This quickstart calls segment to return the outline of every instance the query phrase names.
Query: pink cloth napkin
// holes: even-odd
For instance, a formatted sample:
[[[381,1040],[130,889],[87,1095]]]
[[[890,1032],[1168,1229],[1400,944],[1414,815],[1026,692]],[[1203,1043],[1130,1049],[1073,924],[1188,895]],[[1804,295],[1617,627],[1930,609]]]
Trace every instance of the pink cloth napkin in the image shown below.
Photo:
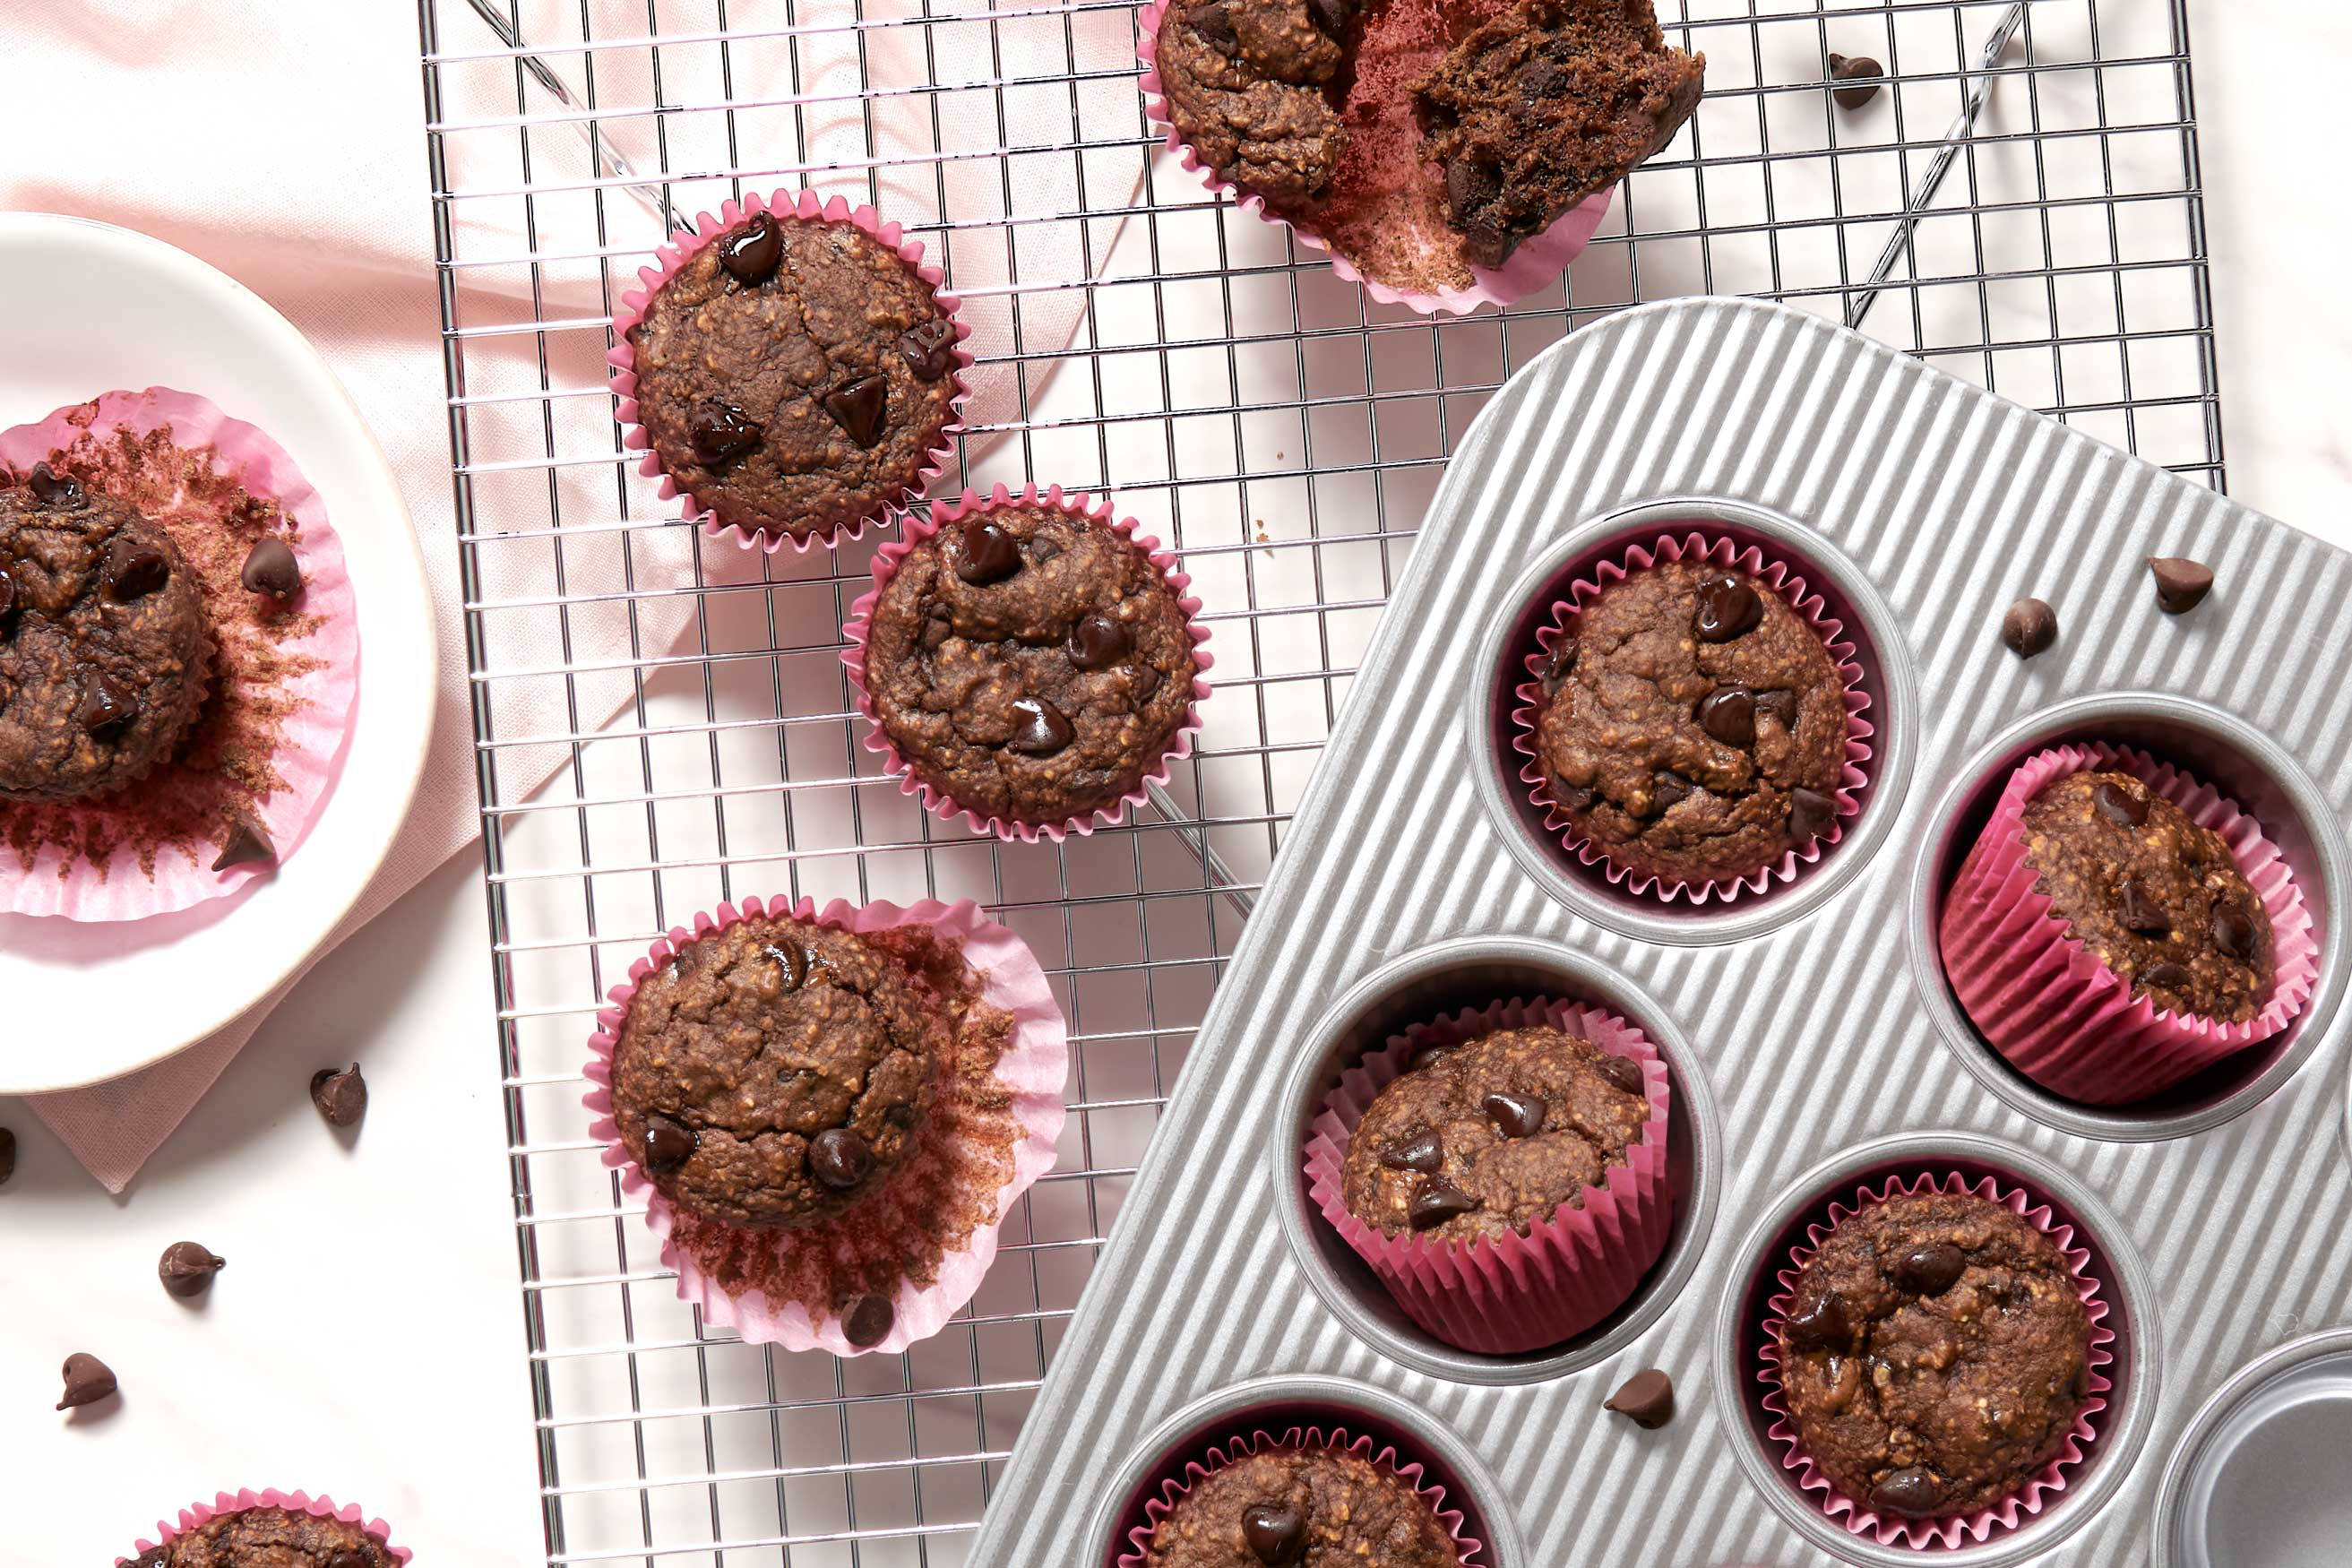
[[[16,0],[9,7],[8,144],[0,160],[0,206],[100,217],[168,240],[236,278],[284,313],[333,364],[387,452],[420,533],[438,612],[442,678],[434,750],[414,813],[383,871],[327,947],[349,938],[479,832],[461,625],[415,7],[294,0]],[[877,160],[885,210],[912,226],[956,221],[952,269],[983,358],[1015,348],[1011,281],[1039,290],[1019,306],[1019,346],[1032,353],[1066,347],[1084,313],[1078,282],[1100,267],[1118,224],[1013,229],[986,227],[1014,199],[1025,212],[1077,211],[1074,159],[1015,160],[973,159],[933,163],[925,154],[1068,139],[1050,122],[1135,113],[1112,92],[1075,108],[1058,87],[1027,89],[1002,124],[992,91],[937,94],[881,99],[873,110],[803,102],[813,163],[848,170],[811,175],[820,188],[862,197],[866,160]],[[299,977],[213,1037],[158,1066],[108,1084],[27,1100],[101,1184],[121,1192]],[[877,88],[972,79],[970,59],[927,56],[924,27],[880,26],[735,45],[729,63],[737,100],[855,90],[860,46]],[[1130,14],[1118,10],[1040,16],[996,29],[997,68],[1013,79],[1132,64]],[[516,113],[516,73],[509,61],[445,69],[443,115],[458,121]],[[522,32],[577,92],[581,56],[548,47],[581,37],[582,0],[523,0]],[[607,105],[652,102],[648,51],[631,47],[596,55],[598,98]],[[810,0],[792,14],[801,29],[918,14],[912,0]],[[706,102],[719,90],[715,68],[697,75],[697,45],[664,49],[665,101]],[[532,132],[537,178],[588,177],[585,145],[559,127]],[[461,0],[436,0],[445,54],[499,47]],[[1020,417],[1011,374],[983,369],[968,421],[992,425]],[[466,320],[529,320],[532,303],[464,275]],[[521,254],[529,243],[477,208],[467,213],[459,254]],[[635,38],[649,26],[644,0],[587,0],[597,37]],[[609,202],[614,245],[654,247],[662,227],[644,208],[621,196]],[[743,167],[783,167],[795,160],[761,141],[760,115],[794,113],[782,106],[738,115]],[[602,314],[593,273],[563,280],[540,308],[548,317]],[[715,31],[715,0],[665,0],[657,17],[665,36]],[[613,142],[641,170],[658,166],[650,116],[609,124]],[[464,188],[483,135],[453,138],[453,182]],[[780,28],[785,14],[735,5],[738,30]],[[1090,205],[1125,207],[1132,186],[1088,187]],[[681,604],[650,624],[656,636],[676,636],[689,607]],[[488,585],[493,596],[552,590],[510,579]],[[681,188],[681,202],[715,207],[708,184]],[[555,107],[535,84],[524,100],[532,112]],[[38,416],[45,410],[0,410],[0,422]],[[672,140],[673,168],[698,164]],[[552,708],[541,731],[569,727]],[[932,14],[984,9],[958,0]]]

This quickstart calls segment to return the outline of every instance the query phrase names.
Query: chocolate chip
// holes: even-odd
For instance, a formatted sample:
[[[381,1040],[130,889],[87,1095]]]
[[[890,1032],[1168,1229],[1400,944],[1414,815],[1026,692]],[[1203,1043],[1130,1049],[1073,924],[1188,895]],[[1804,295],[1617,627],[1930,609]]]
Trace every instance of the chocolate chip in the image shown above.
[[[1520,77],[1521,91],[1530,103],[1559,95],[1568,86],[1566,74],[1557,63],[1549,58],[1538,58],[1529,64]]]
[[[1022,570],[1024,563],[1017,540],[999,524],[989,520],[967,522],[961,531],[961,552],[956,565],[957,576],[974,586],[985,586],[1007,578]]]
[[[1803,786],[1791,791],[1789,832],[1800,845],[1811,842],[1825,834],[1837,819],[1836,799],[1830,795]]]
[[[2001,637],[2005,646],[2021,658],[2032,658],[2053,646],[2057,634],[2057,619],[2053,606],[2037,598],[2025,597],[2016,600],[2005,613],[2001,624]]]
[[[1492,269],[1503,266],[1518,247],[1520,238],[1486,220],[1470,220],[1461,225],[1465,254],[1474,265]]]
[[[52,470],[47,462],[37,463],[27,480],[27,487],[37,500],[45,504],[68,508],[81,505],[85,499],[85,490],[80,481],[69,474],[58,474]]]
[[[1432,1180],[1411,1201],[1408,1210],[1408,1219],[1412,1228],[1417,1231],[1443,1224],[1453,1217],[1476,1210],[1481,1205],[1475,1197],[1441,1178]]]
[[[1708,694],[1696,704],[1696,718],[1701,728],[1720,743],[1736,747],[1748,747],[1755,742],[1756,695],[1743,688],[1725,687]]]
[[[871,1347],[887,1337],[895,1324],[895,1309],[889,1298],[879,1295],[866,1295],[857,1299],[843,1317],[843,1332],[850,1344],[859,1348]]]
[[[870,448],[878,443],[882,433],[887,397],[887,381],[877,374],[852,380],[826,394],[823,403],[827,413],[861,448]]]
[[[1050,701],[1042,698],[1025,697],[1015,700],[1012,707],[1019,723],[1006,743],[1009,749],[1024,754],[1041,757],[1053,755],[1066,747],[1076,736],[1069,720]]]
[[[2179,615],[2196,607],[2209,594],[2215,581],[2210,568],[2188,558],[2158,558],[2148,559],[2148,565],[2155,579],[2159,607],[2168,614]]]
[[[346,1069],[323,1068],[313,1074],[309,1089],[315,1106],[330,1124],[343,1129],[357,1124],[363,1117],[368,1102],[368,1090],[358,1063],[354,1062]]]
[[[1491,202],[1501,193],[1501,184],[1498,173],[1494,167],[1465,160],[1458,160],[1446,166],[1444,173],[1447,195],[1451,212],[1458,219],[1470,216]]]
[[[1563,778],[1556,778],[1551,782],[1550,792],[1555,802],[1564,809],[1573,812],[1588,810],[1598,797],[1598,792],[1591,786],[1574,784]]]
[[[2215,944],[2225,956],[2242,963],[2252,963],[2258,952],[2260,942],[2260,928],[2249,912],[2233,906],[2224,906],[2214,911],[2210,928]]]
[[[271,863],[277,858],[274,845],[263,826],[252,819],[240,816],[231,824],[219,854],[210,868],[217,873],[239,865]]]
[[[356,1549],[347,1549],[336,1552],[326,1561],[325,1568],[373,1568],[368,1553]]]
[[[1552,646],[1543,663],[1539,681],[1541,689],[1547,696],[1556,694],[1574,669],[1579,652],[1578,642],[1573,637],[1563,637]]]
[[[1381,1162],[1391,1168],[1434,1174],[1441,1167],[1443,1161],[1442,1144],[1436,1133],[1423,1133],[1407,1142],[1384,1149],[1380,1155]]]
[[[170,1551],[166,1546],[158,1545],[142,1553],[139,1557],[129,1562],[128,1568],[166,1568]]]
[[[2126,880],[2121,889],[2118,901],[2121,921],[2127,931],[2145,935],[2160,935],[2170,931],[2170,921],[2165,910],[2137,877]]]
[[[706,464],[714,465],[728,462],[758,447],[765,426],[750,419],[741,409],[720,399],[709,398],[698,405],[688,417],[688,438],[697,458]]]
[[[184,1241],[170,1246],[162,1253],[158,1268],[159,1279],[165,1291],[175,1298],[189,1299],[207,1289],[226,1260],[196,1242]]]
[[[13,1175],[16,1161],[17,1141],[12,1130],[0,1127],[0,1184],[5,1184]]]
[[[1285,1500],[1261,1500],[1248,1505],[1242,1513],[1243,1536],[1253,1555],[1267,1568],[1286,1568],[1301,1561],[1307,1545],[1307,1516],[1302,1510]]]
[[[1614,1087],[1627,1093],[1641,1095],[1645,1093],[1644,1076],[1640,1063],[1631,1058],[1606,1053],[1595,1067],[1600,1075]]]
[[[1801,709],[1800,700],[1794,691],[1783,689],[1754,693],[1755,710],[1758,716],[1773,718],[1783,729],[1793,733],[1799,727]]]
[[[2137,785],[2128,785],[2112,781],[2103,781],[2096,785],[2093,793],[2094,804],[2098,812],[2113,823],[2129,827],[2143,826],[2147,820],[2150,811],[2150,803],[2146,794]]]
[[[1671,1421],[1675,1410],[1674,1389],[1670,1376],[1661,1369],[1648,1368],[1635,1373],[1604,1402],[1603,1409],[1624,1415],[1644,1429],[1657,1429]]]
[[[837,1191],[846,1191],[856,1187],[870,1174],[874,1167],[874,1155],[866,1140],[853,1130],[836,1128],[824,1131],[809,1142],[808,1163],[812,1173],[821,1184]]]
[[[56,1408],[60,1410],[89,1405],[115,1393],[118,1386],[117,1378],[104,1363],[89,1354],[78,1352],[67,1357],[62,1368],[63,1395]]]
[[[170,563],[163,552],[151,544],[118,537],[109,550],[101,574],[108,595],[117,603],[133,603],[163,588],[170,579]]]
[[[1926,1517],[1936,1511],[1941,1500],[1941,1488],[1931,1473],[1919,1468],[1893,1472],[1874,1484],[1869,1495],[1870,1507],[1880,1511],[1906,1517]]]
[[[1536,1134],[1544,1124],[1548,1108],[1541,1098],[1496,1091],[1482,1098],[1480,1104],[1483,1112],[1505,1138],[1526,1138]]]
[[[753,216],[744,226],[721,237],[716,244],[720,266],[741,284],[754,287],[773,276],[781,262],[782,249],[780,227],[770,214],[763,212]]]
[[[1832,97],[1840,108],[1850,110],[1859,110],[1874,100],[1881,90],[1884,68],[1876,59],[1866,57],[1850,58],[1832,52],[1828,58],[1831,79],[1834,81],[1859,81],[1866,84],[1833,89]]]
[[[1793,1349],[1838,1349],[1850,1344],[1853,1328],[1841,1298],[1832,1291],[1822,1291],[1796,1301],[1784,1319],[1783,1333]]]
[[[899,353],[919,379],[934,383],[946,375],[955,363],[953,346],[958,340],[954,322],[945,318],[934,318],[919,323],[900,335],[898,342]]]
[[[645,1138],[646,1167],[656,1173],[672,1171],[681,1166],[691,1157],[698,1144],[698,1132],[675,1119],[659,1112],[648,1112]]]
[[[5,637],[13,627],[16,608],[16,589],[13,579],[4,568],[0,568],[0,637]]]
[[[1113,666],[1127,657],[1132,647],[1132,637],[1127,626],[1113,617],[1100,614],[1085,616],[1073,626],[1066,644],[1066,652],[1072,665],[1082,671],[1097,671]]]
[[[793,942],[785,945],[769,944],[763,947],[763,954],[778,966],[779,994],[788,994],[796,991],[805,983],[810,966],[809,954],[798,942]]]
[[[1342,39],[1360,12],[1360,0],[1308,0],[1308,11],[1318,26],[1328,36],[1335,39]]]
[[[1723,573],[1709,575],[1698,589],[1695,630],[1701,640],[1711,643],[1724,643],[1740,637],[1760,624],[1763,602],[1754,588],[1736,574]]]
[[[239,574],[243,587],[283,602],[299,592],[302,585],[301,573],[295,553],[281,537],[271,533],[255,541]]]
[[[2140,978],[2144,984],[2176,991],[2183,990],[2192,983],[2193,975],[2189,970],[2176,963],[2163,960],[2141,972]]]
[[[1967,1267],[1966,1256],[1958,1247],[1947,1242],[1929,1242],[1908,1249],[1896,1259],[1891,1277],[1898,1288],[1916,1297],[1934,1297],[1942,1295],[1959,1280]]]
[[[1212,4],[1199,6],[1191,13],[1190,20],[1195,31],[1204,37],[1224,48],[1231,49],[1238,46],[1237,36],[1224,0],[1216,0]]]
[[[137,716],[137,700],[102,673],[87,679],[75,711],[76,722],[95,740],[110,741],[120,736]]]
[[[1661,770],[1654,774],[1651,792],[1654,811],[1662,813],[1671,809],[1695,793],[1695,787],[1689,781],[1672,772]]]

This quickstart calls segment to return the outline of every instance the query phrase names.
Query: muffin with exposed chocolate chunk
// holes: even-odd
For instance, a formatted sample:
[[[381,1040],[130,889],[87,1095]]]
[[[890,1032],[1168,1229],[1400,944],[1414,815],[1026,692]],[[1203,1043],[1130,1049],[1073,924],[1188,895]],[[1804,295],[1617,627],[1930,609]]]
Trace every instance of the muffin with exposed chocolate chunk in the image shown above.
[[[131,1568],[399,1568],[408,1558],[361,1524],[335,1515],[278,1506],[257,1506],[214,1514],[133,1559],[119,1560]]]
[[[1279,1446],[1234,1457],[1181,1492],[1138,1538],[1142,1550],[1122,1557],[1122,1568],[1454,1568],[1462,1562],[1459,1541],[1440,1517],[1431,1499],[1391,1467],[1376,1461],[1367,1442],[1355,1447]]]
[[[1284,211],[1309,211],[1320,197],[1339,161],[1346,136],[1334,90],[1347,69],[1347,49],[1361,8],[1359,0],[1174,0],[1166,6],[1157,40],[1157,68],[1177,132],[1216,174]]]

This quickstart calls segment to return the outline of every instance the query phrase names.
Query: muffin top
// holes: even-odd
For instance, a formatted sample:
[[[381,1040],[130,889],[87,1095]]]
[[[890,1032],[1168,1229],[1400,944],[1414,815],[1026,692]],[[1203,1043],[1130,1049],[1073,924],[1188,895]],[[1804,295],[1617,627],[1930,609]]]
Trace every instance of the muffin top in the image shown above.
[[[1205,1477],[1181,1495],[1155,1528],[1143,1557],[1148,1568],[1456,1568],[1454,1542],[1427,1500],[1401,1478],[1352,1452],[1325,1448],[1276,1448],[1239,1458]]]
[[[133,1568],[392,1568],[397,1560],[386,1547],[355,1523],[280,1508],[257,1508],[216,1516],[139,1556]]]
[[[1178,134],[1219,174],[1284,210],[1311,208],[1338,165],[1346,133],[1328,89],[1342,74],[1348,43],[1361,8],[1360,0],[1173,0],[1158,36],[1157,66]]]
[[[2053,911],[2096,958],[2161,1009],[2238,1024],[2253,1019],[2270,994],[2274,978],[2273,932],[2266,907],[2245,880],[2221,837],[2190,820],[2178,805],[2127,773],[2089,771],[2066,775],[2045,787],[2023,806],[2024,855]]]
[[[896,252],[846,221],[782,218],[762,212],[739,222],[697,253],[656,289],[628,336],[634,350],[638,419],[667,473],[729,525],[800,536],[871,516],[915,486],[953,416],[956,331],[932,290]]]
[[[663,1194],[687,1210],[739,1225],[782,1229],[802,1226],[840,1212],[882,1184],[915,1145],[931,1101],[937,1065],[946,1057],[955,1022],[950,1003],[893,950],[890,932],[866,937],[789,918],[751,917],[686,943],[667,963],[646,976],[629,1002],[612,1058],[614,1117],[625,1149]]]
[[[1675,886],[1750,875],[1815,839],[1834,823],[1849,725],[1843,678],[1819,635],[1771,586],[1748,574],[1701,561],[1660,562],[1603,589],[1577,611],[1542,672],[1537,742],[1549,799],[1616,864]]]
[[[1057,823],[1116,803],[1160,765],[1192,704],[1193,647],[1181,603],[1160,570],[1108,524],[1052,506],[1015,504],[973,514],[922,540],[903,558],[871,613],[865,684],[886,736],[919,777],[982,816],[1035,824]]]
[[[2088,1392],[2090,1322],[2067,1261],[2051,1237],[2007,1207],[1973,1194],[1934,1192],[1870,1205],[1839,1223],[1800,1271],[1779,1341],[1783,1396],[1802,1448],[1842,1492],[1888,1516],[1928,1519],[1987,1507],[2007,1495],[2060,1452]]]
[[[20,487],[0,489],[0,800],[71,801],[102,795],[140,778],[177,747],[203,697],[210,646],[200,585],[165,530],[134,510],[43,465]]]
[[[1430,1051],[1378,1092],[1351,1137],[1344,1162],[1342,1196],[1350,1213],[1388,1236],[1413,1233],[1454,1243],[1523,1231],[1563,1205],[1580,1205],[1583,1189],[1605,1182],[1609,1167],[1624,1164],[1626,1147],[1639,1141],[1651,1113],[1639,1063],[1548,1025],[1496,1031],[1455,1047]]]

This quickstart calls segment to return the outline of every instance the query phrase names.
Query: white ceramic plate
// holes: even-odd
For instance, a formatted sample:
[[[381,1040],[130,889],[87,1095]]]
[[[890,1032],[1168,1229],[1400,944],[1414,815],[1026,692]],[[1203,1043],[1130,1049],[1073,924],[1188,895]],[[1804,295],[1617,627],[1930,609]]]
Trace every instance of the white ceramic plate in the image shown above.
[[[361,694],[344,766],[312,831],[289,860],[249,895],[140,922],[100,924],[0,913],[0,1093],[37,1092],[103,1081],[164,1058],[226,1025],[300,968],[352,907],[383,860],[413,800],[431,735],[437,654],[428,592],[414,530],[383,455],[331,370],[289,323],[245,287],[173,247],[122,228],[57,216],[0,215],[0,428],[28,422],[109,390],[163,385],[202,395],[283,444],[320,494],[348,560],[361,622]]]

